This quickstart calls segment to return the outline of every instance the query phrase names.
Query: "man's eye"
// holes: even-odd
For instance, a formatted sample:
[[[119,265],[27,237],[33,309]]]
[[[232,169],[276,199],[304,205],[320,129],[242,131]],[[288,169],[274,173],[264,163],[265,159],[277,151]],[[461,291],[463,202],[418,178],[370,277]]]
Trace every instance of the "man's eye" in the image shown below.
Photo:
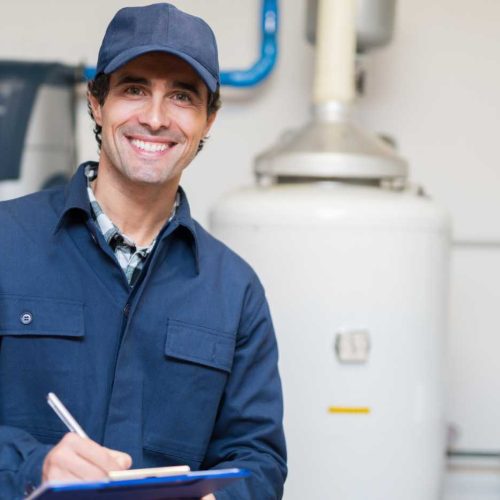
[[[129,95],[136,96],[144,95],[143,94],[142,89],[141,89],[138,87],[129,87],[125,89],[125,93]]]
[[[188,93],[182,92],[178,92],[174,94],[173,95],[173,99],[180,102],[185,103],[189,103],[192,101],[191,97]]]

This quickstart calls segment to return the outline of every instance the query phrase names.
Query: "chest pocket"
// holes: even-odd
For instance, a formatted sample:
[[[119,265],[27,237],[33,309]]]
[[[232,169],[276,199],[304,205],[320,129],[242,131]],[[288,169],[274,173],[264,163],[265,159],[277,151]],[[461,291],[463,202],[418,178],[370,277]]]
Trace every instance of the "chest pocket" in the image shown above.
[[[75,301],[8,295],[0,295],[0,336],[56,336],[79,337],[83,336],[83,304]]]
[[[192,467],[198,467],[205,455],[228,378],[231,372],[235,350],[235,335],[170,319],[167,328],[163,354],[154,377],[147,377],[146,417],[144,444],[146,454],[153,452],[164,456],[164,463],[187,463]]]
[[[224,333],[171,320],[170,320],[165,348],[165,355],[168,357],[178,359],[229,372],[231,371],[233,360],[235,344],[235,339],[233,335],[229,335]]]
[[[84,335],[84,326],[83,303],[61,299],[52,299],[11,295],[0,295],[0,395],[0,422],[35,431],[39,435],[62,431],[63,427],[54,416],[45,401],[48,392],[55,392],[75,413],[79,413],[76,394],[80,393],[82,374],[82,346]]]

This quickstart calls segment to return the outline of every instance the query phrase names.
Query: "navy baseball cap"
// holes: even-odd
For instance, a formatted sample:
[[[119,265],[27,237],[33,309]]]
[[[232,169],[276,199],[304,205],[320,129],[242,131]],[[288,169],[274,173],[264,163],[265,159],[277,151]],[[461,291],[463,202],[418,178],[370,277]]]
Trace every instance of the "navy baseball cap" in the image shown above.
[[[107,29],[99,52],[96,73],[110,74],[136,57],[150,52],[159,51],[177,56],[187,62],[195,70],[205,83],[211,92],[215,92],[220,83],[218,56],[216,41],[214,34],[210,27],[204,20],[186,13],[167,3],[159,3],[141,7],[128,7],[120,9],[112,19]]]

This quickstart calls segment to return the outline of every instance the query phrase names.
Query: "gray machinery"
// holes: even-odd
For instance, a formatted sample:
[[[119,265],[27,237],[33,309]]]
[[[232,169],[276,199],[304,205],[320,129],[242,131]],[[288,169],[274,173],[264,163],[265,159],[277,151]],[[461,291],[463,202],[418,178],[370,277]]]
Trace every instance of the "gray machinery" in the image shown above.
[[[0,200],[6,200],[59,184],[65,183],[75,168],[75,84],[77,80],[77,72],[74,68],[55,63],[40,63],[13,61],[0,61],[0,149],[2,153],[0,164]]]

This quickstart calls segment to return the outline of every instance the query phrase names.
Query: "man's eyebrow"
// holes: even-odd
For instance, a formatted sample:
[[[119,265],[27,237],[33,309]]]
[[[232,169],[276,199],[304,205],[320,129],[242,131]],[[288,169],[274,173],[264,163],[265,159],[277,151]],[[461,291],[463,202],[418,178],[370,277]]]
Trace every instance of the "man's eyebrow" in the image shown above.
[[[126,74],[121,77],[118,80],[116,84],[118,85],[129,84],[134,84],[147,85],[149,82],[146,78],[132,75],[128,75]]]
[[[128,74],[126,74],[117,79],[116,85],[124,85],[128,84],[147,85],[151,82],[146,78],[139,76]],[[184,80],[174,80],[171,86],[175,88],[179,88],[183,90],[189,91],[201,98],[201,93],[200,86],[194,83],[188,82]]]
[[[201,97],[201,92],[199,86],[185,81],[184,81],[177,80],[172,83],[174,88],[180,88],[184,90],[190,91],[196,95],[197,97]]]

